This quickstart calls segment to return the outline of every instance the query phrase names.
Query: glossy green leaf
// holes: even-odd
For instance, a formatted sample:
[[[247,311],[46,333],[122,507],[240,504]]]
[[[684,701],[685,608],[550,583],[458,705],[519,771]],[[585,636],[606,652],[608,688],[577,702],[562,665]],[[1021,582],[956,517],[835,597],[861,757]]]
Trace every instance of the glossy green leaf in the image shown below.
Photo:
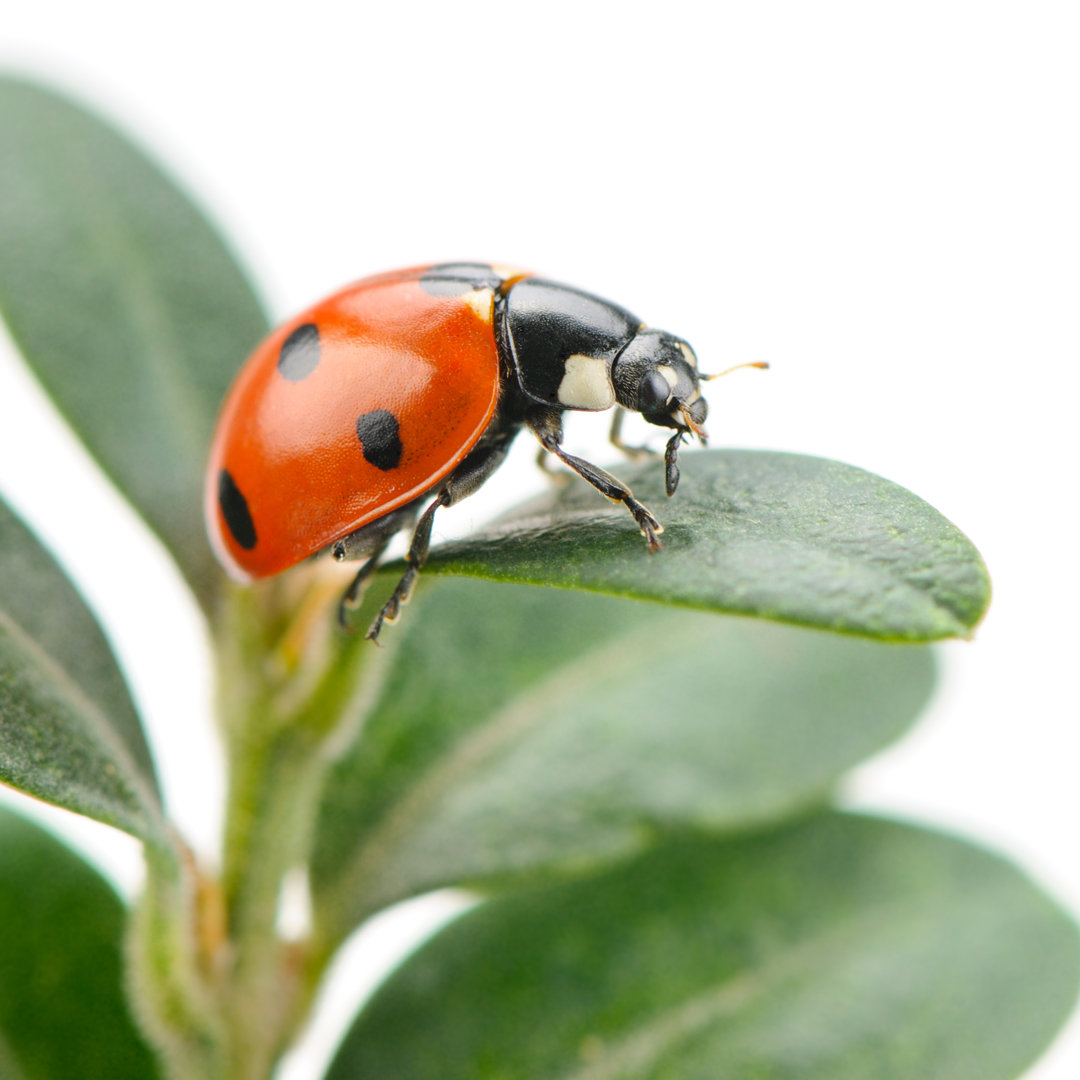
[[[1071,1008],[1080,976],[1080,950],[1074,925],[1021,874],[998,858],[945,836],[880,821],[829,815],[781,832],[729,842],[691,842],[657,851],[604,877],[496,900],[460,918],[404,963],[363,1010],[329,1071],[329,1080],[550,1080],[1009,1080],[1019,1075],[1049,1041]]]
[[[108,644],[95,619],[54,561],[9,509],[0,502],[0,780],[33,796],[121,828],[146,840],[165,845],[165,830],[153,767],[138,716]]]
[[[313,881],[320,922],[337,937],[374,908],[436,886],[589,868],[650,846],[660,831],[691,826],[724,832],[759,827],[824,799],[838,775],[897,736],[915,718],[933,685],[933,659],[926,648],[883,644],[752,620],[738,620],[626,600],[480,582],[446,581],[422,594],[399,625],[389,629],[380,697],[360,740],[331,776],[319,826]]]
[[[705,451],[684,454],[680,487],[671,501],[663,493],[663,467],[659,459],[616,471],[664,523],[663,551],[651,556],[626,511],[605,501],[592,487],[577,481],[527,504],[472,538],[433,551],[428,570],[629,595],[699,608],[757,616],[877,638],[922,641],[970,635],[989,602],[989,578],[979,554],[963,534],[926,503],[900,486],[854,467],[822,459],[777,452]]]
[[[205,218],[159,168],[103,121],[48,90],[8,78],[0,80],[0,311],[31,368],[100,464],[169,546],[204,603],[220,578],[203,532],[201,491],[210,435],[223,394],[238,367],[265,330],[265,321],[246,279]]]
[[[123,956],[125,912],[115,893],[93,868],[42,829],[8,810],[0,807],[0,1074],[7,1080],[150,1080],[158,1074],[150,1053],[134,1027],[123,995]]]

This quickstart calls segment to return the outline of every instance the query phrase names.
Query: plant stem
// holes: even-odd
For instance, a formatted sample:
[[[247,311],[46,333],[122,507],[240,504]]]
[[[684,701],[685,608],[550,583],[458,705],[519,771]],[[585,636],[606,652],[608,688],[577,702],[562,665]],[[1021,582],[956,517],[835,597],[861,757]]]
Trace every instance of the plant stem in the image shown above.
[[[221,881],[202,873],[191,854],[178,840],[174,850],[148,853],[147,887],[132,925],[129,967],[133,999],[148,1038],[159,1051],[164,1074],[174,1080],[265,1080],[307,1015],[331,954],[312,941],[289,942],[278,931],[278,916],[283,882],[292,869],[308,865],[323,787],[335,753],[355,734],[377,681],[373,650],[358,636],[340,635],[330,617],[341,586],[299,573],[284,584],[226,591],[215,624],[219,681],[218,707],[228,762],[228,785]]]
[[[130,998],[138,1018],[151,1044],[157,1048],[164,1070],[172,1080],[229,1080],[221,1050],[226,1037],[208,975],[213,967],[212,949],[201,929],[203,925],[197,867],[185,850],[175,862],[148,848],[146,886],[130,925],[128,946]]]
[[[299,977],[296,946],[283,941],[276,928],[282,883],[289,871],[305,862],[315,813],[329,763],[318,740],[305,731],[290,728],[263,739],[232,746],[223,886],[225,898],[229,941],[232,956],[224,1005],[230,1036],[230,1080],[262,1080],[270,1071],[292,1027]]]
[[[356,730],[364,711],[362,685],[371,691],[371,648],[360,638],[340,635],[330,616],[339,595],[340,583],[311,580],[302,595],[275,587],[233,593],[218,627],[219,703],[229,769],[221,890],[225,914],[227,955],[218,996],[225,1029],[227,1080],[264,1080],[308,1013],[326,957],[314,960],[309,943],[284,941],[277,927],[282,885],[290,871],[308,864],[322,790],[336,750]]]

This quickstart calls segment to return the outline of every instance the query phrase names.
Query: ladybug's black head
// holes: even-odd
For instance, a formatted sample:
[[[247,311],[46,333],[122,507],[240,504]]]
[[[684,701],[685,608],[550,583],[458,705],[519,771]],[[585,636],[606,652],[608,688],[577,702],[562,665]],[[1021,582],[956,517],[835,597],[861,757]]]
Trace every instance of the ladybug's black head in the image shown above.
[[[707,416],[708,406],[701,394],[700,381],[695,353],[687,343],[666,332],[654,330],[641,330],[619,354],[613,364],[611,375],[618,403],[627,409],[640,413],[649,423],[676,429],[679,434],[694,433],[704,442],[707,435],[702,426]]]

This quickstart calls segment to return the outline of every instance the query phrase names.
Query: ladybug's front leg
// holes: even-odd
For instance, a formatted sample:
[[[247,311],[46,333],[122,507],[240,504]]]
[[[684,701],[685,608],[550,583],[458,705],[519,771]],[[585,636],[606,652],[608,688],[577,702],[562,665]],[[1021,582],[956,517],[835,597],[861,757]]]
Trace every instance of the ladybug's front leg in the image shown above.
[[[568,453],[560,445],[562,437],[562,415],[557,409],[544,409],[535,412],[525,419],[545,450],[557,456],[561,461],[580,475],[610,500],[623,503],[630,512],[647,542],[652,553],[662,548],[658,535],[663,532],[663,527],[647,508],[633,497],[631,489],[611,474],[589,462]]]
[[[616,406],[609,436],[610,442],[632,460],[641,460],[655,455],[656,451],[646,446],[630,446],[624,443],[621,436],[622,421],[627,411],[620,406]],[[679,482],[679,470],[677,462],[678,451],[687,432],[679,429],[669,440],[664,451],[666,492],[670,498],[674,494]]]

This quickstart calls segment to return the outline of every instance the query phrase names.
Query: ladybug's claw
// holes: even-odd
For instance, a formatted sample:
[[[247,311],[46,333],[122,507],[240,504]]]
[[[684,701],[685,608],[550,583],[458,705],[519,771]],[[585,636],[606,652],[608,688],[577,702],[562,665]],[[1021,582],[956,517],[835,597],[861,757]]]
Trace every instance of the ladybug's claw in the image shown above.
[[[402,608],[409,600],[418,576],[418,568],[413,565],[409,565],[388,601],[385,603],[373,622],[366,635],[367,639],[377,642],[378,636],[384,623],[394,623],[399,616]]]
[[[372,642],[376,646],[382,648],[379,637],[385,617],[381,610],[371,625],[365,635],[365,639]]]
[[[630,496],[624,501],[633,516],[648,544],[651,554],[660,551],[663,547],[658,535],[664,532],[663,526],[644,505]]]

